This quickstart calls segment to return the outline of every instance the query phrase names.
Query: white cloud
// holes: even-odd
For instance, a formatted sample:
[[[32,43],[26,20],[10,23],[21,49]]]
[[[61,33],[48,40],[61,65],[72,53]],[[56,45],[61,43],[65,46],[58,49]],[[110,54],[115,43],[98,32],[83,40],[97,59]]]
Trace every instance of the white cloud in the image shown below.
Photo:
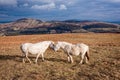
[[[56,1],[54,0],[29,0],[27,1],[36,2],[46,3],[50,3]]]
[[[32,7],[31,7],[32,9],[40,9],[40,10],[45,10],[48,9],[51,10],[51,9],[66,10],[67,9],[67,7],[70,7],[76,4],[76,3],[78,3],[79,0],[27,0],[28,2],[32,4]],[[66,7],[66,6],[68,6]],[[64,5],[63,5],[64,4]]]
[[[32,2],[45,3],[50,3],[48,4],[52,3],[59,4],[72,5],[78,2],[80,0],[29,0],[27,1]]]
[[[47,10],[46,9],[48,10],[53,9],[56,7],[55,3],[48,3],[50,4],[40,5],[34,5],[30,8],[35,9]]]
[[[17,4],[17,0],[0,0],[0,5],[7,5],[16,6]]]
[[[67,10],[67,7],[63,4],[59,6],[61,7],[58,9],[63,10]]]
[[[30,6],[28,5],[30,4],[26,3],[22,5],[25,7]]]

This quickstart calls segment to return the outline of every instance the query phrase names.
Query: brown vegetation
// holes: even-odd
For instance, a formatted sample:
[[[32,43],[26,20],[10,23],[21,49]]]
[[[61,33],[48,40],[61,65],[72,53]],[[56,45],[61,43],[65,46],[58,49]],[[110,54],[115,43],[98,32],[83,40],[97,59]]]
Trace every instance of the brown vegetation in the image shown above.
[[[32,35],[12,36],[8,36],[0,37],[0,80],[120,80],[120,34],[97,34],[87,33],[85,34],[62,34],[36,35]],[[89,45],[90,47],[90,63],[88,64],[81,64],[83,65],[78,64],[80,59],[79,56],[74,56],[73,58],[75,62],[72,64],[68,63],[67,61],[67,57],[63,52],[61,49],[59,52],[55,52],[52,50],[48,49],[45,54],[45,60],[43,63],[40,57],[38,60],[38,64],[34,64],[34,62],[31,64],[27,62],[26,64],[22,63],[22,60],[20,48],[19,48],[21,43],[30,42],[34,43],[36,42],[43,41],[45,40],[52,40],[56,42],[57,41],[67,41],[73,43],[80,43],[82,42]],[[32,61],[34,61],[35,57],[35,55],[31,55],[29,56]]]
[[[14,35],[20,35],[24,34],[22,35],[31,34],[46,34],[51,33],[49,34],[54,33],[86,33],[90,32],[97,33],[120,33],[120,25],[118,24],[109,23],[105,22],[91,21],[77,21],[79,22],[73,21],[55,21],[43,22],[40,20],[25,18],[21,19],[20,19],[16,21],[8,23],[0,24],[0,36],[4,36],[4,35],[8,36],[9,34],[9,36]]]

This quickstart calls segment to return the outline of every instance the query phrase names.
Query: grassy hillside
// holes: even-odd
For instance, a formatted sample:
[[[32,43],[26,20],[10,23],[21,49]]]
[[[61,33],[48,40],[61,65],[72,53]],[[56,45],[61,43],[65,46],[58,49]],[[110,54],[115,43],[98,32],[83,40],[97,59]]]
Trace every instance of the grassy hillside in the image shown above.
[[[84,34],[60,34],[40,35],[30,35],[14,36],[10,36],[0,37],[0,80],[120,80],[120,69],[119,71],[120,65],[120,34],[106,34],[91,34],[86,33]],[[90,46],[90,63],[88,64],[81,64],[83,65],[78,64],[80,59],[80,57],[78,56],[73,56],[74,62],[75,63],[71,64],[67,62],[67,57],[62,50],[55,52],[53,50],[49,49],[45,52],[45,61],[43,62],[42,63],[41,56],[38,60],[38,64],[34,64],[35,56],[36,55],[29,55],[30,59],[34,62],[32,64],[28,63],[28,60],[26,64],[22,63],[22,59],[21,54],[22,54],[19,47],[21,46],[19,45],[26,42],[30,42],[35,43],[40,41],[44,41],[45,40],[52,40],[56,42],[57,41],[65,41],[73,43],[73,44],[78,43],[84,43]]]
[[[21,19],[19,19],[19,20],[8,23],[0,24],[0,36],[9,35],[9,36],[14,35],[19,35],[23,34],[21,35],[32,34],[48,34],[55,33],[53,34],[58,33],[86,33],[90,32],[97,33],[120,33],[120,25],[118,24],[104,22],[92,21],[74,21],[76,20],[70,21],[72,20],[64,21],[49,21],[44,22],[40,20],[25,18]]]

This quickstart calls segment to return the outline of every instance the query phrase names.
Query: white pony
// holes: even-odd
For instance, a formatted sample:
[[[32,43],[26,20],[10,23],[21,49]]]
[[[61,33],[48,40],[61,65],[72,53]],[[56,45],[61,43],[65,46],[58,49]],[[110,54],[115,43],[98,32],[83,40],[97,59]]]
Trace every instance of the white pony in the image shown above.
[[[73,62],[73,60],[72,55],[76,55],[77,56],[81,54],[81,59],[80,64],[82,64],[85,56],[86,58],[86,63],[88,63],[89,58],[88,53],[89,55],[89,47],[87,45],[83,44],[84,43],[74,45],[70,43],[66,42],[62,42],[58,41],[56,45],[55,44],[53,48],[56,52],[57,51],[61,48],[67,55],[68,57],[68,62],[74,63]]]
[[[24,58],[25,56],[30,63],[31,63],[31,61],[28,57],[28,53],[34,54],[38,54],[37,55],[35,62],[36,64],[37,62],[37,61],[40,55],[42,56],[42,60],[44,61],[44,54],[47,49],[50,45],[51,48],[54,43],[53,41],[42,41],[44,42],[34,43],[36,44],[29,43],[25,43],[20,46],[22,47],[20,47],[23,53],[23,63],[25,63]]]

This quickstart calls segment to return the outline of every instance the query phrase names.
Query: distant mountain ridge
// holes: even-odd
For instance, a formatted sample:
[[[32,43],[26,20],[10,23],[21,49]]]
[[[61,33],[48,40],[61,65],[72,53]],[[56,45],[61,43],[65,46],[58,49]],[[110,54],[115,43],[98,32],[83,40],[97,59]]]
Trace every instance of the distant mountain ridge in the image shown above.
[[[47,21],[45,22],[41,20],[28,18],[21,18],[23,19],[19,19],[13,22],[6,23],[2,24],[0,24],[0,33],[1,37],[3,35],[15,35],[30,34],[45,34],[60,33],[85,33],[89,32],[98,33],[120,33],[120,25],[118,24],[104,22],[92,21],[84,20],[86,21],[73,20],[57,21]]]

